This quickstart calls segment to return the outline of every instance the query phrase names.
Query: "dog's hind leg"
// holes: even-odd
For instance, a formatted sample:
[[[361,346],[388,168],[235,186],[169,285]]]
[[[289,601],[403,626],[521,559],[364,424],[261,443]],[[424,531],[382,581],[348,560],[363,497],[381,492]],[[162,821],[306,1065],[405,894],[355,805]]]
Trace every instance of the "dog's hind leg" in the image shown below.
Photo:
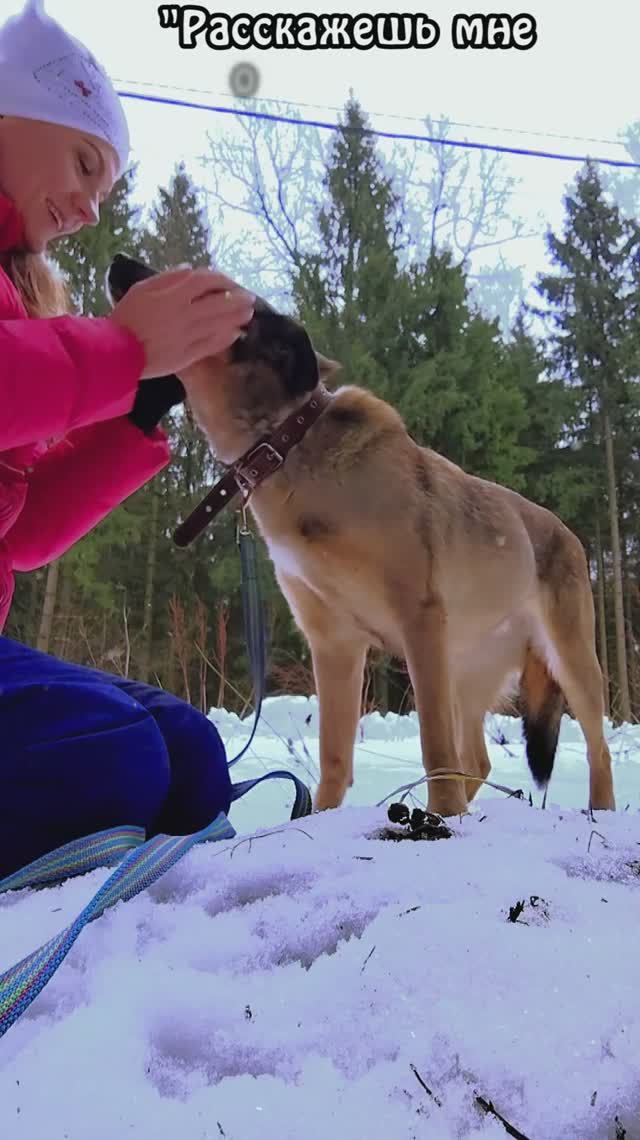
[[[542,597],[542,619],[545,635],[537,652],[543,660],[546,679],[537,700],[532,700],[534,687],[529,685],[529,711],[525,715],[525,726],[533,755],[536,744],[542,751],[538,759],[543,779],[550,777],[561,712],[554,694],[556,690],[553,680],[557,681],[585,735],[590,773],[589,790],[589,806],[595,810],[615,810],[615,803],[610,753],[604,737],[604,706],[603,679],[596,652],[594,603],[585,555],[577,539],[571,536],[549,570]],[[544,722],[546,708],[547,729]]]
[[[462,768],[470,776],[465,782],[465,792],[469,803],[482,787],[482,782],[488,778],[491,770],[491,762],[487,751],[484,727],[484,716],[470,713],[463,718],[462,733]]]
[[[573,714],[579,722],[585,736],[590,774],[589,785],[589,807],[595,810],[615,810],[615,801],[610,753],[604,737],[604,702],[601,671],[590,633],[588,621],[581,620],[578,606],[572,606],[572,613],[552,614],[549,631],[554,650],[553,673],[559,683]],[[535,755],[536,745],[543,748],[546,738],[544,725],[534,719],[534,708],[525,710],[524,721],[530,758]],[[550,738],[549,745],[548,771],[541,773],[543,785],[549,779],[559,727],[559,717],[556,712],[549,727]]]
[[[454,675],[459,713],[460,734],[459,749],[462,770],[470,776],[465,785],[468,802],[472,800],[490,774],[492,765],[487,748],[485,729],[485,718],[488,711],[499,705],[517,676],[522,654],[520,646],[520,634],[517,621],[504,621],[491,633],[482,638],[480,643],[468,645],[456,658]]]

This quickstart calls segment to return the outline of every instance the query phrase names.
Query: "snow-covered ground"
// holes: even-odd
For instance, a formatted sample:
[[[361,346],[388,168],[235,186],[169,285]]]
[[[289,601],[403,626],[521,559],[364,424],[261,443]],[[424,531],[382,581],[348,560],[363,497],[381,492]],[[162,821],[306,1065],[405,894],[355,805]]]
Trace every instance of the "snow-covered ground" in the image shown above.
[[[386,842],[375,836],[389,822],[381,800],[422,774],[416,717],[365,717],[357,746],[355,784],[343,809],[289,823],[290,785],[268,781],[231,809],[239,839],[196,848],[145,894],[112,909],[86,928],[46,989],[0,1041],[0,1137],[4,1140],[308,1140],[504,1140],[507,1126],[480,1106],[479,1097],[529,1140],[640,1140],[640,728],[610,729],[618,813],[585,815],[588,782],[583,737],[572,721],[563,721],[559,753],[545,811],[528,777],[518,721],[491,716],[486,726],[494,767],[490,779],[526,793],[523,801],[485,787],[465,819],[450,821],[453,837],[432,842]],[[51,890],[0,895],[0,972],[57,932],[75,916],[109,874],[105,869]],[[268,700],[252,751],[231,770],[234,781],[275,768],[290,768],[314,787],[317,771],[317,708],[314,699]],[[232,757],[241,749],[252,724],[213,710]],[[250,843],[241,839],[264,829],[271,831]]]

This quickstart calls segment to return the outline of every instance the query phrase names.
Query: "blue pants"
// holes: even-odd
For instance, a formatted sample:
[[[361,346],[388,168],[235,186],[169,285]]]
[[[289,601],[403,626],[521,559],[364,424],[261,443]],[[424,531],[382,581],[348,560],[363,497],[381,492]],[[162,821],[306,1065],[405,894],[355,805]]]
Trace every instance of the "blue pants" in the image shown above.
[[[0,636],[0,879],[56,847],[96,831],[123,825],[138,825],[152,834],[187,834],[206,826],[220,811],[227,813],[231,802],[231,783],[223,743],[213,723],[190,705],[160,689],[59,660]]]

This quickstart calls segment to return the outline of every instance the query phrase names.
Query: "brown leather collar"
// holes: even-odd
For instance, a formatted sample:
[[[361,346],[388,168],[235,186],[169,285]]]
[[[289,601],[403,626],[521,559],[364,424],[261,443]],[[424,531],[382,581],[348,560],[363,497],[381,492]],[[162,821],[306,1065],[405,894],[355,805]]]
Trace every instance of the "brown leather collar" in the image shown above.
[[[243,497],[245,505],[256,487],[282,466],[290,449],[301,441],[309,427],[315,422],[331,400],[331,394],[321,385],[308,401],[281,424],[271,436],[264,436],[236,461],[174,533],[174,543],[180,547],[187,547],[224,508],[240,493]]]

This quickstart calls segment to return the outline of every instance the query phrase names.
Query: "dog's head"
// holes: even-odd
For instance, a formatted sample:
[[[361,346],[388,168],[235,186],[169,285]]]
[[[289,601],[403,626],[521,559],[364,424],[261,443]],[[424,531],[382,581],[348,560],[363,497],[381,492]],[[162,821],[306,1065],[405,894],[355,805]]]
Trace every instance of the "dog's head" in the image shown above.
[[[241,337],[226,351],[204,363],[210,374],[216,372],[218,382],[228,376],[230,383],[245,406],[243,411],[253,410],[257,417],[282,408],[312,392],[321,381],[325,381],[339,366],[316,351],[305,329],[291,317],[278,312],[263,299],[257,298],[252,319]],[[119,302],[133,285],[156,275],[156,270],[136,259],[120,253],[114,257],[107,274],[107,290],[112,304]],[[236,410],[239,401],[233,400]]]

